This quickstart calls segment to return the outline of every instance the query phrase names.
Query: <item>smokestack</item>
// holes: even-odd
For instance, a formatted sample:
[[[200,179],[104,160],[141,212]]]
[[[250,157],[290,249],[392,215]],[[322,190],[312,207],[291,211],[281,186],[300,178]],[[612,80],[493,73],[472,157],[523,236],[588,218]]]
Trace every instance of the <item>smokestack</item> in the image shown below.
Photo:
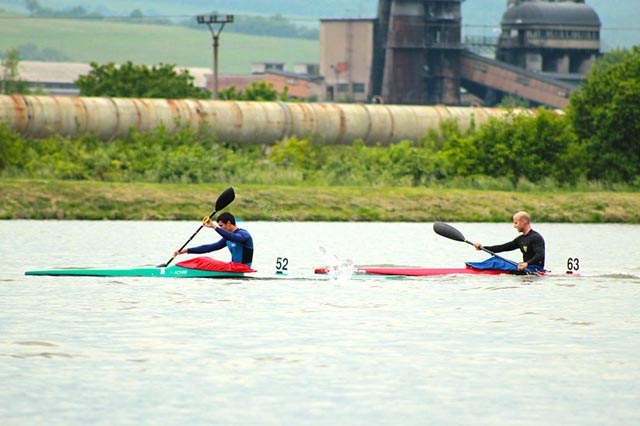
[[[391,4],[391,0],[379,0],[377,18],[374,28],[374,36],[373,55],[368,98],[372,99],[382,94],[383,74],[385,63],[386,47],[389,30],[389,24]]]

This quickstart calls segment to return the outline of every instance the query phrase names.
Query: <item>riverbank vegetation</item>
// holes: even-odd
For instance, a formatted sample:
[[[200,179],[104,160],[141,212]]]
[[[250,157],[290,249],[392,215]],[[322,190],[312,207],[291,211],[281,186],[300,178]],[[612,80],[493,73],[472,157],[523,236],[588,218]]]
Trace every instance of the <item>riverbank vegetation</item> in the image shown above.
[[[130,188],[133,194],[158,185],[176,185],[178,193],[194,195],[213,184],[253,187],[263,195],[269,186],[298,195],[295,200],[264,197],[278,214],[297,220],[504,220],[512,211],[528,207],[539,221],[638,222],[637,203],[640,186],[640,102],[640,47],[608,55],[596,64],[579,90],[573,94],[565,114],[540,108],[534,115],[512,114],[463,131],[451,120],[414,142],[406,140],[390,146],[367,146],[359,139],[348,145],[328,145],[306,138],[291,137],[268,146],[246,145],[220,140],[206,127],[194,130],[185,125],[171,135],[163,126],[146,133],[132,132],[122,140],[102,141],[92,134],[72,139],[60,136],[44,139],[24,138],[4,125],[0,125],[0,179],[7,185],[19,187],[2,195],[1,218],[38,218],[46,210],[46,217],[134,219],[188,218],[194,213],[175,213],[174,207],[147,209],[163,196],[135,198],[145,206],[120,214],[120,208],[85,200],[92,195],[70,190],[84,182],[90,182],[89,188]],[[417,197],[456,207],[442,210],[440,204],[403,205],[401,198],[413,199],[405,194],[423,194]],[[56,192],[33,200],[29,192],[36,182],[44,182]],[[59,203],[72,206],[59,209],[46,203],[66,192],[71,198]],[[245,217],[263,219],[277,217],[257,209]],[[486,196],[472,191],[496,191],[507,196]],[[446,202],[448,193],[463,195]],[[162,193],[161,186],[151,192]]]

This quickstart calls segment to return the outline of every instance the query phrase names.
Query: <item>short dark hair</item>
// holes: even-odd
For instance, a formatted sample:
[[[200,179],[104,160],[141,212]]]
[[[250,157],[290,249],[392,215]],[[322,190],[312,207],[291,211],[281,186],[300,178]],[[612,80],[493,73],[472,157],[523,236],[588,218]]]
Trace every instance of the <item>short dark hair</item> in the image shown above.
[[[218,222],[226,223],[231,222],[231,224],[236,225],[236,220],[233,214],[232,214],[228,212],[223,212],[218,216],[217,221]]]

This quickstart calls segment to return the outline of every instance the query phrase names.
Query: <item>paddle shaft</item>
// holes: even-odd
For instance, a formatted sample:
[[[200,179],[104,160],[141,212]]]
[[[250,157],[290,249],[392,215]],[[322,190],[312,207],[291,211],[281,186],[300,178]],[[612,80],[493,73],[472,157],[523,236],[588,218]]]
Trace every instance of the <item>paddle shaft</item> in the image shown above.
[[[204,224],[201,224],[200,226],[191,236],[178,250],[178,252],[179,252],[185,248],[190,242],[199,232],[204,226]],[[176,257],[175,253],[164,266],[168,266]],[[214,217],[217,212],[218,211],[214,211],[209,217],[210,220]]]
[[[204,226],[205,223],[213,219],[217,212],[223,209],[229,205],[235,198],[235,194],[234,189],[230,187],[224,191],[218,198],[215,205],[215,210],[209,215],[208,220],[203,222],[200,226],[191,236],[180,248],[177,252],[182,251]],[[178,255],[174,254],[167,263],[159,265],[159,267],[167,267]]]
[[[517,267],[518,263],[509,259],[503,257],[483,247],[480,247],[481,250],[484,251],[489,254],[506,262]],[[474,243],[469,241],[465,239],[464,242],[473,246],[474,246]]]

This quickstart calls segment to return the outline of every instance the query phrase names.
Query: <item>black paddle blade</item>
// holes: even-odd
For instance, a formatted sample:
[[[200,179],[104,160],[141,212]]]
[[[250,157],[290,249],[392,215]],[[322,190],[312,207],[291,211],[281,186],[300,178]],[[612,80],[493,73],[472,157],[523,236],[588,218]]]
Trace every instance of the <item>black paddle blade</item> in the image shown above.
[[[452,226],[442,222],[435,222],[433,226],[434,231],[438,234],[447,238],[458,241],[462,242],[466,242],[465,238],[461,232]]]
[[[235,197],[235,193],[233,188],[229,187],[219,196],[216,202],[215,206],[215,210],[214,214],[228,206],[230,203],[234,201]]]

